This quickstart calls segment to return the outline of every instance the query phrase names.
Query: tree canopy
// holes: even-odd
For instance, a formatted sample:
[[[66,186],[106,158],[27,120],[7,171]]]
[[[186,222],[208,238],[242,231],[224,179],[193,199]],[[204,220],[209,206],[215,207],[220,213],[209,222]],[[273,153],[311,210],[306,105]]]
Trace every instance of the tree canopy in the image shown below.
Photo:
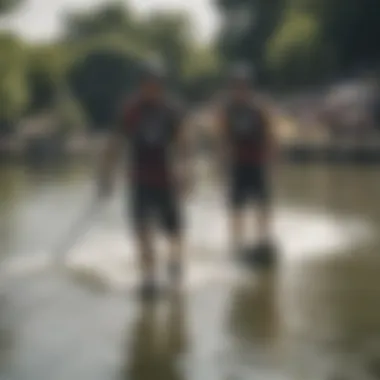
[[[23,3],[23,0],[0,0],[0,16],[14,10]]]
[[[219,44],[224,58],[228,61],[244,59],[256,66],[262,81],[267,84],[272,82],[303,85],[361,70],[378,67],[380,58],[377,40],[380,30],[380,9],[376,0],[238,0],[219,0],[218,4],[225,21]]]
[[[25,72],[26,67],[25,58],[25,51],[23,43],[17,38],[11,35],[5,34],[0,34],[0,50],[2,53],[0,56],[0,119],[1,130],[8,128],[8,125],[21,116],[28,102],[28,89]]]
[[[64,15],[64,32],[60,38],[48,44],[27,43],[15,35],[0,31],[0,128],[14,124],[22,117],[53,107],[57,102],[63,102],[62,108],[83,115],[93,128],[107,128],[112,121],[114,110],[122,97],[134,87],[141,62],[146,59],[157,58],[164,62],[170,75],[172,85],[181,90],[191,101],[205,99],[217,89],[225,66],[236,61],[244,61],[254,66],[260,84],[271,88],[307,85],[328,82],[334,78],[369,69],[378,69],[380,62],[380,51],[377,39],[380,34],[380,8],[375,0],[214,0],[222,17],[222,26],[215,42],[200,45],[193,37],[194,28],[187,14],[159,11],[146,16],[136,15],[126,2],[110,1],[98,7],[81,11],[69,12]],[[6,17],[8,13],[17,10],[24,0],[0,0],[0,16]]]

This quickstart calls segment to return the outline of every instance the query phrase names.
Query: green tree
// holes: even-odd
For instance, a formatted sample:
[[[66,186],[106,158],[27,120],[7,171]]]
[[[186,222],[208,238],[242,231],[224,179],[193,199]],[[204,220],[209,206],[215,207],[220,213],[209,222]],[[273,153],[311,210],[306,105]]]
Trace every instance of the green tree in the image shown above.
[[[30,94],[29,112],[34,113],[52,106],[63,82],[65,73],[70,62],[70,53],[64,46],[56,44],[50,44],[48,45],[39,45],[30,47],[28,51],[28,64],[26,70],[27,77]]]
[[[5,14],[16,9],[19,5],[20,6],[23,1],[24,0],[0,0],[0,15],[3,14]]]
[[[377,0],[219,0],[220,9],[225,20],[220,39],[220,50],[228,61],[240,59],[253,63],[257,66],[261,81],[268,83],[275,72],[277,79],[282,78],[284,82],[296,81],[300,84],[307,82],[313,82],[334,76],[342,76],[365,69],[377,68],[380,63],[380,54],[377,37],[380,33],[380,8]]]
[[[151,53],[162,60],[170,73],[173,83],[177,84],[181,81],[185,64],[190,59],[193,52],[192,45],[192,41],[190,33],[190,26],[188,18],[183,13],[173,13],[169,14],[163,13],[155,13],[144,22],[141,26],[142,32],[145,42]]]
[[[116,106],[120,103],[121,98],[135,86],[142,60],[154,58],[164,63],[169,73],[172,84],[184,89],[188,89],[188,78],[198,74],[205,77],[205,71],[210,72],[216,60],[216,53],[208,53],[206,48],[200,49],[193,41],[190,31],[189,20],[185,14],[179,13],[157,13],[144,18],[138,18],[130,12],[129,8],[119,2],[113,2],[90,12],[69,14],[66,18],[67,22],[65,40],[71,47],[72,53],[76,60],[68,72],[68,79],[70,87],[74,95],[79,101],[88,115],[91,123],[95,128],[104,128],[112,122]],[[195,62],[196,57],[205,63]]]
[[[112,2],[89,12],[67,14],[66,19],[66,31],[65,40],[78,45],[91,41],[97,43],[101,40],[117,40],[126,46],[130,52],[134,52],[147,58],[153,57],[162,60],[168,68],[174,83],[181,81],[183,71],[183,67],[191,52],[192,41],[189,21],[186,15],[182,13],[169,13],[159,12],[145,18],[137,18],[124,3],[118,2]]]
[[[205,46],[200,46],[194,45],[191,50],[192,52],[188,57],[184,63],[183,72],[183,79],[182,90],[191,101],[201,101],[209,99],[213,94],[215,90],[220,84],[221,60],[216,49],[209,45]]]
[[[380,62],[380,52],[378,48],[378,36],[380,32],[380,9],[376,0],[288,0],[289,4],[289,8],[304,11],[316,19],[319,25],[320,33],[326,44],[330,45],[334,51],[336,67],[336,74],[347,73],[354,69],[358,69],[372,67],[377,67]]]
[[[136,48],[142,43],[141,38],[141,30],[138,22],[126,4],[118,1],[112,1],[91,11],[75,12],[66,14],[65,19],[65,31],[64,40],[77,43],[82,42],[93,41],[97,39],[101,39],[105,36],[118,36],[124,38],[127,44]]]
[[[91,124],[94,128],[100,129],[108,127],[113,121],[116,109],[125,95],[134,85],[139,73],[140,61],[139,56],[132,54],[125,47],[108,44],[93,45],[68,71],[68,83],[73,94],[79,101],[88,117]]]
[[[56,118],[59,125],[58,131],[61,136],[64,137],[71,135],[71,134],[79,131],[83,131],[88,125],[87,115],[85,113],[82,106],[72,94],[68,87],[64,85],[60,87],[60,90],[55,99],[54,108]]]
[[[331,40],[338,53],[339,70],[349,70],[354,67],[373,65],[378,66],[380,58],[380,52],[378,46],[378,37],[380,33],[380,8],[377,0],[349,0],[345,1],[339,0],[331,0],[330,2],[323,0],[324,7],[320,11],[320,21],[322,24],[326,39]]]
[[[313,15],[303,12],[290,10],[286,15],[271,39],[268,43],[267,48],[267,66],[269,71],[272,75],[271,78],[272,84],[281,85],[298,85],[311,84],[327,75],[334,67],[334,51],[324,42],[321,27],[318,21]]]
[[[227,62],[236,61],[245,61],[253,64],[258,73],[261,80],[265,80],[266,68],[266,57],[267,43],[272,36],[283,16],[283,13],[286,8],[286,0],[219,0],[218,3],[224,21],[222,30],[219,39],[219,46],[221,53]]]
[[[8,131],[17,120],[21,117],[28,102],[28,91],[25,74],[25,48],[22,42],[17,38],[9,34],[0,34],[0,116],[1,131]]]

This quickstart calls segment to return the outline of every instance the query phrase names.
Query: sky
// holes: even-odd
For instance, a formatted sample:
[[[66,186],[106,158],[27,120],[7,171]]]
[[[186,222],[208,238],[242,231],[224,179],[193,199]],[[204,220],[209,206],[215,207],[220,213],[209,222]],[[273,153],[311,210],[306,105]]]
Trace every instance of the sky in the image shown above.
[[[48,41],[59,35],[62,27],[61,18],[63,12],[72,9],[84,9],[106,3],[108,0],[26,0],[26,4],[14,14],[0,21],[0,29],[9,29],[19,33],[29,40],[39,40]],[[212,4],[212,0],[125,0],[138,12],[144,14],[151,12],[157,9],[166,10],[185,10],[191,15],[196,33],[196,37],[201,41],[209,41],[214,35],[218,28],[218,16]]]

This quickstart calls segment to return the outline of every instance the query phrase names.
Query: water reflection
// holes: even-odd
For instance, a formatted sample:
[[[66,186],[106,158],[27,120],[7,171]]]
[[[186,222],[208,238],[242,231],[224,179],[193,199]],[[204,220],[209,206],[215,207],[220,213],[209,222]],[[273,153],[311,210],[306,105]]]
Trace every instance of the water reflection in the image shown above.
[[[351,214],[368,218],[376,223],[380,223],[380,202],[376,202],[380,189],[380,176],[376,174],[379,168],[369,167],[357,167],[353,166],[331,167],[318,165],[303,167],[285,166],[278,174],[276,188],[279,198],[295,204],[317,207],[331,214]]]
[[[61,232],[75,217],[78,205],[85,204],[86,199],[91,195],[88,190],[91,171],[88,165],[75,164],[60,167],[38,168],[19,165],[0,166],[0,233],[1,245],[0,258],[10,255],[25,254],[30,255],[50,247],[60,236]]]
[[[287,339],[284,346],[287,350],[289,362],[293,368],[292,373],[308,377],[310,379],[346,379],[361,380],[378,378],[377,368],[380,357],[380,262],[378,258],[354,251],[353,254],[309,262],[296,263],[285,275],[282,282],[282,297],[287,300],[283,304],[282,312]]]
[[[128,365],[123,374],[123,379],[146,380],[180,380],[184,379],[180,364],[181,355],[185,354],[187,347],[187,333],[185,317],[186,313],[184,304],[185,300],[179,296],[174,296],[165,310],[161,310],[159,303],[143,302],[140,305],[140,309],[132,332],[132,336],[128,336],[127,340],[130,344],[128,348],[130,360],[128,361]],[[159,312],[164,311],[164,316]]]
[[[13,251],[14,230],[17,224],[17,216],[16,214],[19,198],[22,197],[22,193],[24,188],[23,183],[23,178],[22,173],[19,168],[11,167],[5,167],[0,165],[0,239],[1,245],[0,258]]]
[[[277,295],[278,291],[278,277],[276,272],[269,273],[260,273],[253,276],[246,282],[236,288],[232,294],[232,302],[229,321],[229,330],[232,335],[234,358],[233,362],[237,373],[241,375],[242,368],[245,368],[244,372],[251,373],[261,374],[260,379],[271,379],[279,370],[279,365],[278,346],[280,334],[280,325],[278,303]]]
[[[10,325],[10,317],[7,313],[8,307],[8,302],[6,297],[2,294],[0,294],[0,374],[7,373],[9,365],[11,358],[11,352],[13,345],[13,330]]]
[[[257,343],[266,345],[270,345],[273,341],[277,334],[278,315],[277,294],[277,277],[276,273],[267,273],[265,274],[260,274],[255,277],[251,278],[249,282],[238,287],[234,292],[232,296],[232,303],[230,323],[231,327],[231,331],[238,339],[241,343]]]
[[[52,281],[34,280],[22,287],[7,289],[17,307],[13,315],[21,318],[12,320],[16,350],[12,352],[12,368],[6,371],[12,342],[6,337],[11,329],[4,327],[5,335],[0,332],[0,373],[17,373],[12,378],[17,380],[50,378],[40,376],[44,366],[49,364],[49,375],[57,373],[60,366],[66,378],[77,379],[114,378],[112,368],[122,379],[141,380],[157,379],[174,380],[222,380],[226,378],[267,380],[367,380],[379,378],[380,338],[380,276],[379,241],[375,239],[360,250],[343,248],[340,242],[346,240],[341,214],[364,217],[377,229],[380,224],[380,209],[378,200],[380,177],[376,170],[329,168],[293,168],[285,170],[279,178],[279,204],[291,210],[284,217],[287,223],[281,233],[291,253],[298,252],[279,272],[252,278],[247,284],[224,280],[216,283],[202,280],[219,269],[211,263],[212,271],[195,254],[190,259],[195,268],[201,267],[201,280],[195,280],[188,300],[182,297],[172,298],[168,304],[139,303],[136,318],[131,329],[128,321],[135,311],[135,302],[129,295],[93,294],[73,284],[73,279],[66,275],[60,283],[52,273],[46,273]],[[1,172],[6,181],[0,184],[0,204],[7,210],[0,215],[1,254],[7,251],[14,256],[21,251],[32,257],[35,249],[50,247],[77,215],[79,207],[85,203],[90,172],[86,168],[74,167],[41,176],[20,169]],[[215,220],[222,217],[220,213],[212,214],[214,205],[208,201],[198,207],[205,213],[196,215],[205,224],[194,222],[209,235],[210,246],[216,238],[204,225],[217,229]],[[105,239],[98,270],[103,273],[108,265],[118,267],[120,262]],[[337,236],[339,242],[330,249],[341,248],[342,254],[307,254],[325,241],[332,240]],[[122,325],[128,325],[128,333],[124,333],[125,346],[121,361],[112,360],[120,353],[117,338],[122,335]],[[293,222],[292,204],[310,206],[301,217]],[[108,235],[117,250],[115,226],[107,221],[105,228],[114,231]],[[331,214],[337,215],[336,224],[342,228],[329,228]],[[190,347],[187,317],[191,317],[192,343]],[[88,249],[93,259],[97,242]],[[129,268],[120,272],[127,276],[134,273]],[[187,312],[187,301],[191,302],[193,314]],[[47,301],[39,302],[42,293],[46,295]],[[0,302],[0,311],[10,308]],[[321,215],[317,222],[313,221],[316,214]],[[226,270],[233,266],[226,263]]]

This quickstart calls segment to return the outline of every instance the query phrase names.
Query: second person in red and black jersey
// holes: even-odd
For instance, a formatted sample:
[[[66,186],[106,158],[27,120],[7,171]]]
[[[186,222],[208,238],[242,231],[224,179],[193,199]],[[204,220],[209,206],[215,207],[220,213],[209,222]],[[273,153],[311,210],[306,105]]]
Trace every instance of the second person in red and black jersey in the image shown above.
[[[220,157],[223,168],[227,168],[227,184],[229,192],[230,226],[232,251],[242,252],[245,212],[253,201],[258,207],[257,219],[259,230],[259,252],[271,252],[273,248],[271,242],[271,188],[269,178],[270,163],[273,157],[275,147],[270,118],[264,105],[252,87],[252,75],[249,68],[243,65],[234,66],[229,75],[229,81],[226,95],[218,108],[218,135],[220,139]]]
[[[187,144],[185,131],[183,127],[184,113],[182,106],[168,96],[165,84],[165,74],[158,68],[148,67],[144,72],[139,89],[135,96],[124,104],[120,113],[117,127],[108,147],[105,161],[102,170],[101,193],[106,194],[110,192],[112,180],[112,173],[118,154],[124,147],[127,151],[129,188],[131,194],[128,211],[134,230],[140,258],[142,277],[142,296],[152,296],[157,291],[156,272],[156,258],[152,233],[153,226],[156,221],[169,239],[170,253],[169,274],[172,281],[179,285],[182,273],[182,218],[181,193],[187,184],[186,177],[188,170],[186,159]],[[182,164],[180,169],[178,163]]]

